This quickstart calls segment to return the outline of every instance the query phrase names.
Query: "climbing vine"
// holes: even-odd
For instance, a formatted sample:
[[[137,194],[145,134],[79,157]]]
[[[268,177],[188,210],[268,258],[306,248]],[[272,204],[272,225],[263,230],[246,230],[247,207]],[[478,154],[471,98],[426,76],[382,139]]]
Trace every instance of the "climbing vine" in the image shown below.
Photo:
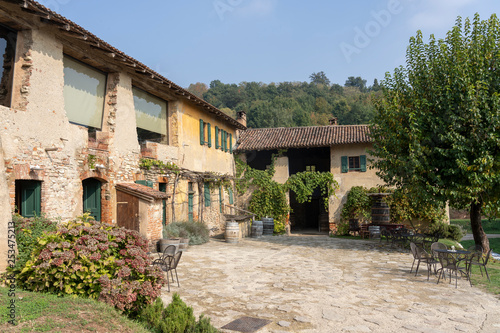
[[[285,184],[285,190],[293,191],[296,195],[296,200],[300,203],[310,202],[313,194],[318,187],[324,200],[325,209],[328,210],[329,204],[329,198],[335,194],[335,190],[338,189],[338,183],[334,180],[333,175],[329,172],[307,171],[297,173],[289,177]]]
[[[240,159],[236,158],[236,172],[237,178],[235,182],[235,187],[239,194],[244,194],[251,185],[255,188],[250,201],[248,209],[257,215],[257,218],[267,217],[273,217],[275,222],[275,232],[280,233],[284,232],[286,219],[291,209],[287,202],[286,193],[292,190],[296,195],[298,203],[310,201],[315,190],[319,188],[323,197],[326,209],[328,209],[329,199],[338,187],[338,183],[334,180],[333,175],[329,172],[300,172],[289,177],[285,184],[278,183],[272,179],[275,172],[274,166],[276,157],[282,154],[282,152],[273,155],[271,165],[265,170],[257,170],[250,167]]]
[[[179,174],[180,170],[180,169],[175,163],[171,162],[164,163],[163,161],[154,159],[147,158],[143,158],[140,160],[139,167],[141,168],[149,170],[153,167],[157,167],[159,170],[164,171],[169,171],[176,174]]]

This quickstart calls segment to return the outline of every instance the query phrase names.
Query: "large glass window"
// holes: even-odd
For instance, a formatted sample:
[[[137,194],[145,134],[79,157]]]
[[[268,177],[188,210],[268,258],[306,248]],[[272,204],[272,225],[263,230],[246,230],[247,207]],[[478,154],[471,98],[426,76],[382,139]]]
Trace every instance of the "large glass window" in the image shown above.
[[[138,137],[140,142],[147,140],[160,142],[164,139],[167,133],[167,123],[166,119],[167,111],[167,102],[140,89],[133,87],[134,104],[136,116],[136,120]]]
[[[106,82],[106,74],[98,70],[65,55],[64,60],[64,100],[66,113],[70,122],[99,129],[101,130],[103,113]]]
[[[0,95],[0,105],[11,107],[11,96],[14,74],[13,76],[14,69],[15,55],[17,32],[10,30],[10,29],[0,25]]]

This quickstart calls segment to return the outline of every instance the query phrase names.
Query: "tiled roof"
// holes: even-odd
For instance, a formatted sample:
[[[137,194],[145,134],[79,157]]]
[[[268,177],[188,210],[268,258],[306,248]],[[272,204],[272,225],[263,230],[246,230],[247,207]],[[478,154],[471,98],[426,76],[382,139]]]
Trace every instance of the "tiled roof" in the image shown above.
[[[236,151],[267,150],[279,149],[296,148],[328,147],[334,145],[341,144],[368,143],[373,142],[369,136],[370,131],[368,125],[333,125],[329,126],[294,127],[286,128],[270,128],[248,129],[241,134]]]
[[[143,199],[151,201],[155,199],[166,199],[171,196],[164,192],[159,191],[144,185],[135,183],[121,183],[116,185],[116,189],[125,192]]]
[[[10,2],[18,3],[27,13],[31,13],[42,18],[47,22],[51,22],[59,26],[62,32],[91,44],[94,48],[99,49],[104,52],[121,65],[126,65],[144,74],[144,79],[163,84],[175,94],[200,106],[209,112],[224,120],[239,129],[247,128],[228,115],[212,105],[169,80],[138,61],[112,46],[96,36],[75,23],[35,1],[31,0],[11,0]]]

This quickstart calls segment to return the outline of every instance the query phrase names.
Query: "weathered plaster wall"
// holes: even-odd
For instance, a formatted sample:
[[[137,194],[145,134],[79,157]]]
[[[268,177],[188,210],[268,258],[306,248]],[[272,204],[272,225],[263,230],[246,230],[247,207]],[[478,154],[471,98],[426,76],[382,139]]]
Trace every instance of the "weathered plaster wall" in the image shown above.
[[[369,188],[385,184],[376,174],[376,170],[370,168],[370,163],[368,160],[370,157],[367,150],[371,148],[371,144],[351,144],[349,145],[339,145],[331,147],[331,171],[339,185],[339,188],[336,193],[337,198],[330,198],[329,213],[329,219],[331,223],[338,223],[340,220],[340,215],[341,209],[346,199],[346,193],[354,186],[362,186]],[[367,172],[358,172],[358,171],[343,173],[341,171],[341,156],[358,156],[362,155],[367,155]]]
[[[7,179],[5,171],[5,166],[3,156],[2,141],[0,137],[0,272],[4,272],[7,266],[8,262],[8,233],[9,227],[8,223],[11,221],[11,210],[9,200],[8,192]]]

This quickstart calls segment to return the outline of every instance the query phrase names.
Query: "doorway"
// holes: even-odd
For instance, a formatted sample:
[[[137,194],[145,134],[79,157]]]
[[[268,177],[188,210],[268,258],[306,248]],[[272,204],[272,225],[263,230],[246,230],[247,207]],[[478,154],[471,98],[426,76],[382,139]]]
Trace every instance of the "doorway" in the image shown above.
[[[93,178],[89,178],[82,181],[83,191],[83,212],[89,212],[92,217],[97,221],[101,221],[101,182],[98,180]]]

